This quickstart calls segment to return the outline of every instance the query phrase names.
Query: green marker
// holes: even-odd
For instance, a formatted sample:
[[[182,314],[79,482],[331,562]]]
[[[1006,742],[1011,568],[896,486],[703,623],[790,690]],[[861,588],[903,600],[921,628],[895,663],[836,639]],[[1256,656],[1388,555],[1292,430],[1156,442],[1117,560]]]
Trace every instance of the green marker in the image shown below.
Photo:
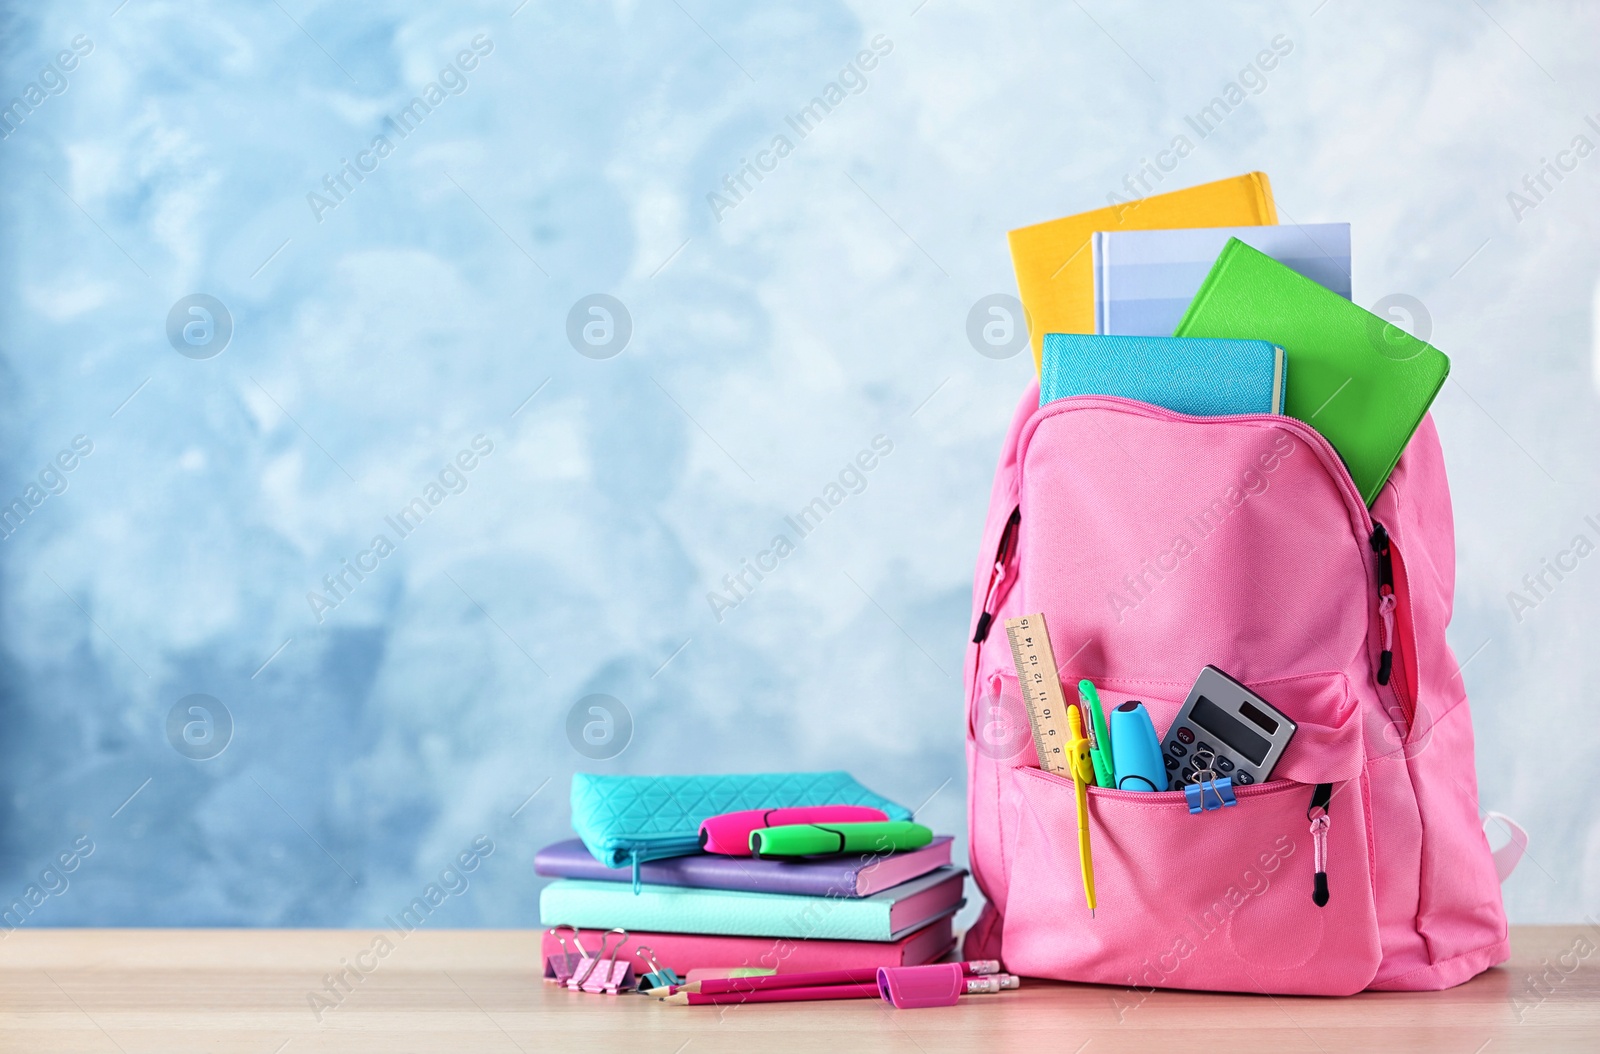
[[[931,843],[934,835],[929,827],[909,821],[858,822],[786,825],[752,830],[748,846],[757,858],[813,856],[850,852],[883,853],[920,848]]]
[[[1093,740],[1091,755],[1097,787],[1114,788],[1116,784],[1110,735],[1103,709],[1095,685],[1088,679],[1081,679],[1078,686],[1080,699],[1091,716]]]

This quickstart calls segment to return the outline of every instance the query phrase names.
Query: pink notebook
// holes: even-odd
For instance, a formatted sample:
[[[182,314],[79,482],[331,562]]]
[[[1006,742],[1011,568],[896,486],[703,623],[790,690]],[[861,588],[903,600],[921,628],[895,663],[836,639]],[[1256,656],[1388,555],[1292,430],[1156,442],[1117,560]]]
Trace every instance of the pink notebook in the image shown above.
[[[894,942],[880,942],[717,936],[633,931],[623,950],[624,957],[644,945],[652,949],[657,961],[681,974],[700,967],[771,967],[782,973],[817,970],[919,965],[939,960],[954,948],[952,917],[948,915]],[[547,929],[542,936],[541,962],[564,950]],[[602,930],[582,929],[579,938],[587,951],[598,951]],[[635,955],[635,972],[647,971],[650,967],[643,958]]]

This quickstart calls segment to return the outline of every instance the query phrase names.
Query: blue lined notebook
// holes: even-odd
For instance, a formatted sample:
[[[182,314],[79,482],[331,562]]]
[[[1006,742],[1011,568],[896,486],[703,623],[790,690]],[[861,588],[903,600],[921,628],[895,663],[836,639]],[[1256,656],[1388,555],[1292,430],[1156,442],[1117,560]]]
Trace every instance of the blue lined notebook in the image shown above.
[[[1193,416],[1216,416],[1253,413],[1281,413],[1286,387],[1286,361],[1283,349],[1263,340],[1048,334],[1044,335],[1039,405],[1076,395],[1108,395],[1134,399]]]
[[[1170,336],[1229,238],[1236,238],[1348,300],[1351,296],[1350,224],[1344,222],[1293,226],[1265,226],[1100,232],[1092,235],[1096,332],[1109,335]]]

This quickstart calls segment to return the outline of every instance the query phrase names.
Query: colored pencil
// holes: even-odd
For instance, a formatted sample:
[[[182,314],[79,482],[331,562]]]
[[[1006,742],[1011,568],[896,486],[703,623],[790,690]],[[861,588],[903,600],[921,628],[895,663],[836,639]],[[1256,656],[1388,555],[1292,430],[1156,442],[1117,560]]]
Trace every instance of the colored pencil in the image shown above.
[[[697,980],[674,988],[674,992],[696,992],[704,994],[722,994],[734,992],[840,984],[876,984],[877,967],[829,970],[718,979]],[[969,976],[994,974],[1000,972],[1000,963],[992,960],[962,962],[964,973]]]
[[[683,991],[662,998],[662,1002],[679,1005],[703,1005],[803,1001],[814,1001],[877,998],[881,996],[875,980],[873,984],[840,984],[707,994]]]
[[[762,989],[720,993],[703,993],[682,991],[663,997],[662,1002],[678,1005],[703,1005],[836,1000],[873,998],[883,995],[877,984],[846,983],[829,985]],[[963,995],[990,994],[1018,988],[1021,978],[1008,974],[965,977]]]
[[[755,967],[712,967],[691,969],[686,976],[684,982],[677,985],[665,985],[654,988],[641,988],[640,992],[646,995],[661,996],[684,990],[699,991],[699,985],[705,981],[714,979],[721,980],[732,978],[746,978],[771,976],[777,973],[776,969]],[[870,969],[875,973],[876,967]]]
[[[706,980],[763,976],[770,976],[778,972],[775,968],[759,967],[702,967],[690,969],[685,976],[686,982],[692,983]]]

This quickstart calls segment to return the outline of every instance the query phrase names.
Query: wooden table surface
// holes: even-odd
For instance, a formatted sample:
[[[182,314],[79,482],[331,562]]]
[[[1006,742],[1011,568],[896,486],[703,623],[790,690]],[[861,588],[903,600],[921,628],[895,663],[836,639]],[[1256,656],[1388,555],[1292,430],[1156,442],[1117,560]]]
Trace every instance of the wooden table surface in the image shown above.
[[[1518,927],[1511,962],[1446,993],[1368,994],[1346,999],[1277,998],[1158,992],[1130,1010],[1123,989],[1027,981],[1021,991],[966,999],[956,1008],[898,1012],[877,1001],[725,1007],[669,1007],[647,998],[583,996],[542,984],[536,964],[538,934],[528,931],[414,931],[381,958],[370,953],[377,935],[366,931],[16,930],[0,940],[0,1051],[56,1054],[60,1052],[258,1054],[588,1051],[645,1054],[818,1051],[841,1054],[865,1051],[1069,1054],[1124,1050],[1141,1054],[1419,1050],[1490,1054],[1508,1050],[1600,1052],[1600,927]],[[311,1006],[327,975],[358,957],[376,966],[335,1005]]]

